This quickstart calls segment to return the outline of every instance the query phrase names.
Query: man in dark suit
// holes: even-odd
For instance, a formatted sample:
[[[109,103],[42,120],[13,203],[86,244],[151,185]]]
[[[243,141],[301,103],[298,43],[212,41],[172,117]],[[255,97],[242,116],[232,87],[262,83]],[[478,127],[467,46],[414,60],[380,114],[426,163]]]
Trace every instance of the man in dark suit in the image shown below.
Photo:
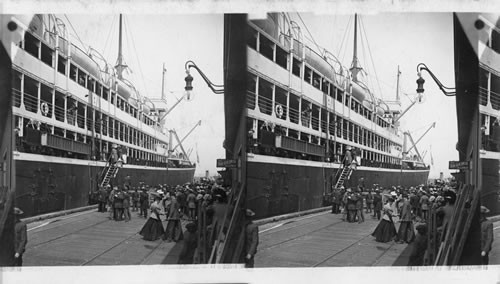
[[[257,251],[257,247],[259,242],[258,230],[258,226],[252,222],[253,218],[256,214],[251,210],[247,208],[246,213],[247,223],[245,229],[245,268],[254,268],[254,257]]]
[[[379,190],[377,189],[373,198],[373,204],[374,210],[373,217],[377,217],[378,220],[380,220],[381,216],[381,212],[383,205],[382,201],[382,197]]]
[[[493,223],[489,220],[486,218],[486,214],[490,212],[489,209],[484,206],[481,206],[480,210],[481,216],[480,215],[481,229],[481,252],[482,264],[484,265],[488,265],[489,261],[489,252],[490,252],[493,240]]]
[[[20,216],[25,213],[23,211],[16,207],[15,209],[14,207],[14,212],[16,220],[15,227],[15,253],[14,257],[15,259],[14,266],[22,266],[22,261],[23,263],[22,257],[25,251],[25,249],[27,242],[27,227],[26,223],[20,220]]]

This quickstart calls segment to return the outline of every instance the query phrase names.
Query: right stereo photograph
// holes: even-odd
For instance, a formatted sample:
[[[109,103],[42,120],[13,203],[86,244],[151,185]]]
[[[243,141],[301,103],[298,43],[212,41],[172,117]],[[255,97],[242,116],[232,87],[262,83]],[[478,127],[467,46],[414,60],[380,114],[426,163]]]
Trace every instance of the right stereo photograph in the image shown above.
[[[500,245],[495,241],[500,235],[500,161],[500,15],[473,13],[412,13],[344,14],[285,13],[280,12],[248,17],[245,28],[247,65],[246,100],[246,257],[247,267],[416,266],[477,265],[500,264]]]

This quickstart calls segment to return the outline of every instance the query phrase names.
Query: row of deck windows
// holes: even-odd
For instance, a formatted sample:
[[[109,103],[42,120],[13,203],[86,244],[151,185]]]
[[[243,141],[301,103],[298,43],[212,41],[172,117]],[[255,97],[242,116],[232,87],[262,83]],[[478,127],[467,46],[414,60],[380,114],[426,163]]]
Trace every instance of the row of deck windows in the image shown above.
[[[289,121],[295,124],[299,124],[305,127],[340,137],[350,141],[386,152],[390,152],[390,146],[398,146],[389,140],[371,132],[371,131],[332,112],[330,112],[324,107],[315,104],[297,95],[252,74],[248,72],[247,108],[252,109],[257,109],[262,113],[270,116],[274,114],[279,119],[285,121]]]
[[[331,81],[314,70],[295,56],[292,55],[292,73],[317,89],[349,107],[355,112],[369,120],[373,120],[373,112],[352,98],[347,93],[344,97],[344,91],[336,87]],[[249,27],[250,32],[247,41],[248,46],[254,49],[265,57],[287,70],[289,70],[289,53],[264,35],[253,28]],[[376,124],[382,127],[388,127],[391,125],[388,122],[376,115],[375,122]],[[252,83],[249,79],[249,84],[252,85]],[[303,68],[305,72],[301,72]]]
[[[261,120],[257,120],[257,141],[261,141],[262,137],[262,131],[264,130],[273,132],[277,135],[284,135],[302,141],[326,147],[327,140],[324,138],[287,128],[277,125],[270,127],[269,124]],[[400,164],[400,160],[401,159],[367,150],[361,149],[361,154],[363,161],[362,165],[369,166],[382,166],[388,168],[397,168]],[[340,163],[344,156],[346,149],[349,145],[335,141],[329,139],[328,152],[326,155],[330,161]],[[266,154],[266,152],[255,147],[254,142],[250,139],[249,151],[260,154]],[[247,118],[247,128],[252,129],[255,118]],[[287,157],[292,158],[304,158],[304,156],[293,153],[289,153]],[[280,153],[272,153],[268,153],[275,155]]]
[[[117,144],[121,154],[127,154],[127,164],[140,165],[159,167],[179,167],[179,165],[173,161],[168,161],[166,156],[155,154],[141,150],[127,147],[123,145]],[[92,144],[92,136],[85,135],[80,133],[67,130],[48,124],[42,123],[38,124],[27,118],[15,115],[15,125],[23,125],[24,128],[30,128],[34,129],[67,139],[88,144]],[[26,140],[18,135],[16,135],[16,151],[55,156],[89,160],[90,156],[86,155],[53,149],[47,148],[41,148],[31,141]],[[113,142],[107,141],[96,136],[93,140],[95,151],[92,155],[98,160],[107,161],[109,158]]]
[[[22,104],[27,111],[34,113],[40,113],[44,116],[62,122],[66,122],[71,125],[113,138],[117,139],[121,141],[152,150],[155,150],[155,145],[160,143],[160,141],[123,122],[119,121],[83,102],[52,88],[45,84],[23,73],[13,70],[12,83],[12,88],[14,99],[14,106],[20,108]]]
[[[69,63],[69,71],[67,67],[68,61],[64,55],[60,54],[59,53],[57,63],[57,71],[66,76],[91,92],[114,105],[119,109],[127,113],[133,117],[138,118],[138,109],[119,96],[117,96],[115,91],[110,90],[110,88],[104,85],[73,63]],[[25,36],[23,41],[18,45],[28,53],[53,68],[54,68],[55,62],[54,49],[50,47],[45,43],[29,32],[25,32]],[[140,118],[142,122],[150,126],[159,125],[159,123],[145,115],[141,115]],[[65,42],[62,38],[61,42]]]

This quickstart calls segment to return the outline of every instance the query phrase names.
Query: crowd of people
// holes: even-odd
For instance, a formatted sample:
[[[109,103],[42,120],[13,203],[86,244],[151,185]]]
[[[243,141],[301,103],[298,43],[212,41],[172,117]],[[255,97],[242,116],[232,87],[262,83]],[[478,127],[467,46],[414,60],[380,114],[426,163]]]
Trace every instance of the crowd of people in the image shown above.
[[[168,242],[176,242],[184,240],[178,263],[183,264],[193,263],[197,244],[198,217],[202,209],[206,217],[207,230],[215,230],[214,226],[220,226],[227,208],[229,189],[224,187],[209,179],[202,179],[197,182],[173,186],[164,184],[153,186],[142,183],[137,187],[133,187],[126,184],[122,186],[114,186],[100,187],[94,195],[98,202],[98,212],[108,212],[110,220],[129,222],[132,217],[131,212],[137,212],[137,217],[147,219],[139,233],[146,241],[155,241],[161,238]],[[187,221],[184,233],[181,225],[181,221]],[[162,221],[166,222],[165,228]]]
[[[426,256],[428,225],[431,211],[436,217],[436,232],[437,240],[441,240],[445,236],[453,214],[457,197],[455,189],[451,185],[439,184],[440,185],[411,187],[407,188],[399,187],[383,188],[376,185],[373,189],[363,190],[363,187],[359,187],[354,190],[342,187],[333,191],[331,197],[333,214],[342,214],[342,220],[349,222],[356,222],[361,223],[365,221],[364,213],[371,214],[371,217],[380,221],[378,225],[372,234],[377,242],[387,242],[394,241],[398,243],[413,243],[412,250],[408,265],[415,266],[424,265]],[[488,256],[493,238],[492,223],[486,219],[485,214],[490,211],[485,207],[481,205],[482,247],[481,257],[484,264],[488,264]],[[395,224],[400,224],[397,230]]]

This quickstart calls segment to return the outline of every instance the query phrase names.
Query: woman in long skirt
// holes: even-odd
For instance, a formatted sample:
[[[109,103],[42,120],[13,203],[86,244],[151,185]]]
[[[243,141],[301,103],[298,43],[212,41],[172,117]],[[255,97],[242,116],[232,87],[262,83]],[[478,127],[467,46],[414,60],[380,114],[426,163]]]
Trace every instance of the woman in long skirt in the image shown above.
[[[151,205],[150,210],[151,208],[151,214],[148,220],[143,227],[140,232],[144,239],[150,241],[154,241],[158,239],[163,235],[164,235],[164,231],[162,223],[160,219],[161,211],[161,204],[160,206],[161,196],[155,196],[154,201]]]
[[[396,229],[394,223],[392,219],[392,215],[393,213],[391,208],[394,200],[391,198],[389,198],[387,203],[383,206],[383,215],[382,219],[372,234],[375,237],[377,242],[388,242],[394,239],[397,234]]]

